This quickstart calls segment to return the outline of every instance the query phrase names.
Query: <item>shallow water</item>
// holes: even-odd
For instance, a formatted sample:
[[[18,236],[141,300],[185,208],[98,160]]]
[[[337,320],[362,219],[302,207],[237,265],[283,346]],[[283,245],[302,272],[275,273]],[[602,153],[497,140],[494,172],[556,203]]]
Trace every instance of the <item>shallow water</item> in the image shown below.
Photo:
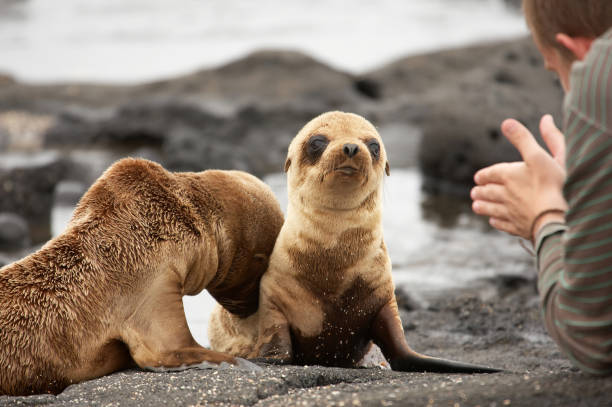
[[[515,238],[491,230],[485,222],[471,213],[468,202],[446,197],[432,197],[421,191],[421,176],[417,169],[402,169],[393,171],[391,176],[385,179],[384,190],[384,217],[383,224],[385,239],[393,264],[393,276],[396,284],[405,288],[414,298],[419,299],[428,292],[448,288],[468,286],[478,279],[493,277],[500,274],[525,276],[530,273],[531,260]],[[186,296],[183,301],[189,325],[196,340],[204,345],[208,344],[207,331],[208,319],[215,302],[205,290],[196,296]],[[263,179],[271,186],[285,211],[287,204],[286,181],[285,174],[274,174]],[[72,212],[72,206],[57,205],[53,210],[52,219],[54,236],[62,232]]]
[[[264,0],[256,2],[245,0],[177,0],[170,2],[163,0],[62,0],[57,2],[46,0],[2,0],[0,7],[0,69],[27,81],[65,81],[140,82],[183,74],[204,67],[215,66],[262,48],[279,48],[300,50],[336,67],[357,73],[368,70],[402,56],[478,42],[524,35],[528,31],[518,11],[507,8],[502,0],[379,0],[375,1],[331,0],[294,1]]]

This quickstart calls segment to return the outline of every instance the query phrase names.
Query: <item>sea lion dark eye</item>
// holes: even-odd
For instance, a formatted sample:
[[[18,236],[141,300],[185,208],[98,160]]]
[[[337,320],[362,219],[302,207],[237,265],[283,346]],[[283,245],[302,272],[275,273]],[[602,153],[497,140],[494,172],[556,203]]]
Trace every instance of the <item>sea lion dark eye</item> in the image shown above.
[[[307,154],[311,157],[316,157],[322,154],[329,142],[325,136],[321,135],[314,135],[308,140],[307,147]]]
[[[375,160],[378,160],[380,156],[380,145],[375,139],[368,141],[366,144],[371,154]]]

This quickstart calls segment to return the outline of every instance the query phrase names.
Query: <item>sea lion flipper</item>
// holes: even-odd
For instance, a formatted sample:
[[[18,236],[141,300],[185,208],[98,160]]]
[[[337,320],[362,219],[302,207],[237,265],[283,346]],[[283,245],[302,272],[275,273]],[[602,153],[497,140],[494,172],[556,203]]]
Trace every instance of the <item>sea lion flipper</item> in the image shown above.
[[[261,321],[259,328],[258,342],[251,357],[256,358],[272,359],[277,361],[281,361],[284,364],[289,364],[293,359],[293,350],[289,324],[286,317],[281,310],[265,298],[263,298],[260,305],[260,312],[267,317],[265,321]]]
[[[390,363],[393,370],[416,372],[414,371],[425,372],[454,373],[493,373],[502,372],[503,370],[489,367],[471,364],[417,354],[405,356],[391,360]]]
[[[399,315],[397,305],[394,297],[379,312],[375,318],[371,330],[372,337],[375,343],[379,346],[390,363],[393,370],[406,371],[421,371],[455,373],[489,373],[500,372],[500,369],[481,366],[421,355],[410,348],[406,340]]]
[[[225,362],[236,365],[236,359],[227,354],[207,349],[201,346],[193,339],[187,323],[182,303],[182,294],[175,275],[167,273],[151,283],[149,289],[150,295],[140,303],[136,310],[123,322],[120,333],[121,339],[127,346],[133,359],[140,368],[177,368],[194,365],[204,362],[218,364]]]

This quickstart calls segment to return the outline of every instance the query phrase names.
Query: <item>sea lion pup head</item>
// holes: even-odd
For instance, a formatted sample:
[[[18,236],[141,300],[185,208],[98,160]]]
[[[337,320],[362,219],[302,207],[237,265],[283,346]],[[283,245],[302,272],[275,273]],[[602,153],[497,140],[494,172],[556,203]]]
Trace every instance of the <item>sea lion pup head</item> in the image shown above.
[[[312,208],[339,210],[351,210],[360,207],[367,201],[378,201],[376,195],[380,192],[384,173],[390,174],[385,150],[380,135],[371,123],[359,115],[341,112],[327,112],[315,118],[305,125],[290,144],[285,169],[288,174],[289,195],[293,203]]]

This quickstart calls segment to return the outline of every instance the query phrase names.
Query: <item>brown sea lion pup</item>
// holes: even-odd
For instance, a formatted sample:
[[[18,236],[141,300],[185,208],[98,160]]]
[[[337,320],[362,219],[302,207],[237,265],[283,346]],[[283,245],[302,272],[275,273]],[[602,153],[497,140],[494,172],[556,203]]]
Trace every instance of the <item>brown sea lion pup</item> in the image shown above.
[[[285,166],[288,176],[288,202],[287,216],[270,259],[270,264],[261,281],[259,312],[245,319],[231,314],[219,307],[212,313],[209,332],[212,348],[242,356],[275,359],[285,363],[314,364],[353,368],[363,357],[373,342],[380,347],[393,369],[406,371],[467,372],[494,372],[500,370],[420,355],[407,344],[398,312],[391,272],[391,264],[383,238],[382,223],[382,183],[385,172],[389,175],[389,167],[382,141],[374,126],[362,117],[350,113],[330,112],[315,118],[302,129],[290,145]]]
[[[0,394],[13,395],[60,391],[70,384],[97,377],[134,365],[144,368],[178,368],[203,362],[241,364],[235,357],[204,348],[194,341],[187,324],[182,303],[182,295],[194,295],[206,288],[227,310],[244,318],[257,309],[259,283],[283,220],[281,209],[271,190],[256,177],[237,171],[206,171],[198,173],[170,173],[154,162],[126,158],[111,166],[83,196],[65,232],[50,241],[34,254],[0,269]]]

